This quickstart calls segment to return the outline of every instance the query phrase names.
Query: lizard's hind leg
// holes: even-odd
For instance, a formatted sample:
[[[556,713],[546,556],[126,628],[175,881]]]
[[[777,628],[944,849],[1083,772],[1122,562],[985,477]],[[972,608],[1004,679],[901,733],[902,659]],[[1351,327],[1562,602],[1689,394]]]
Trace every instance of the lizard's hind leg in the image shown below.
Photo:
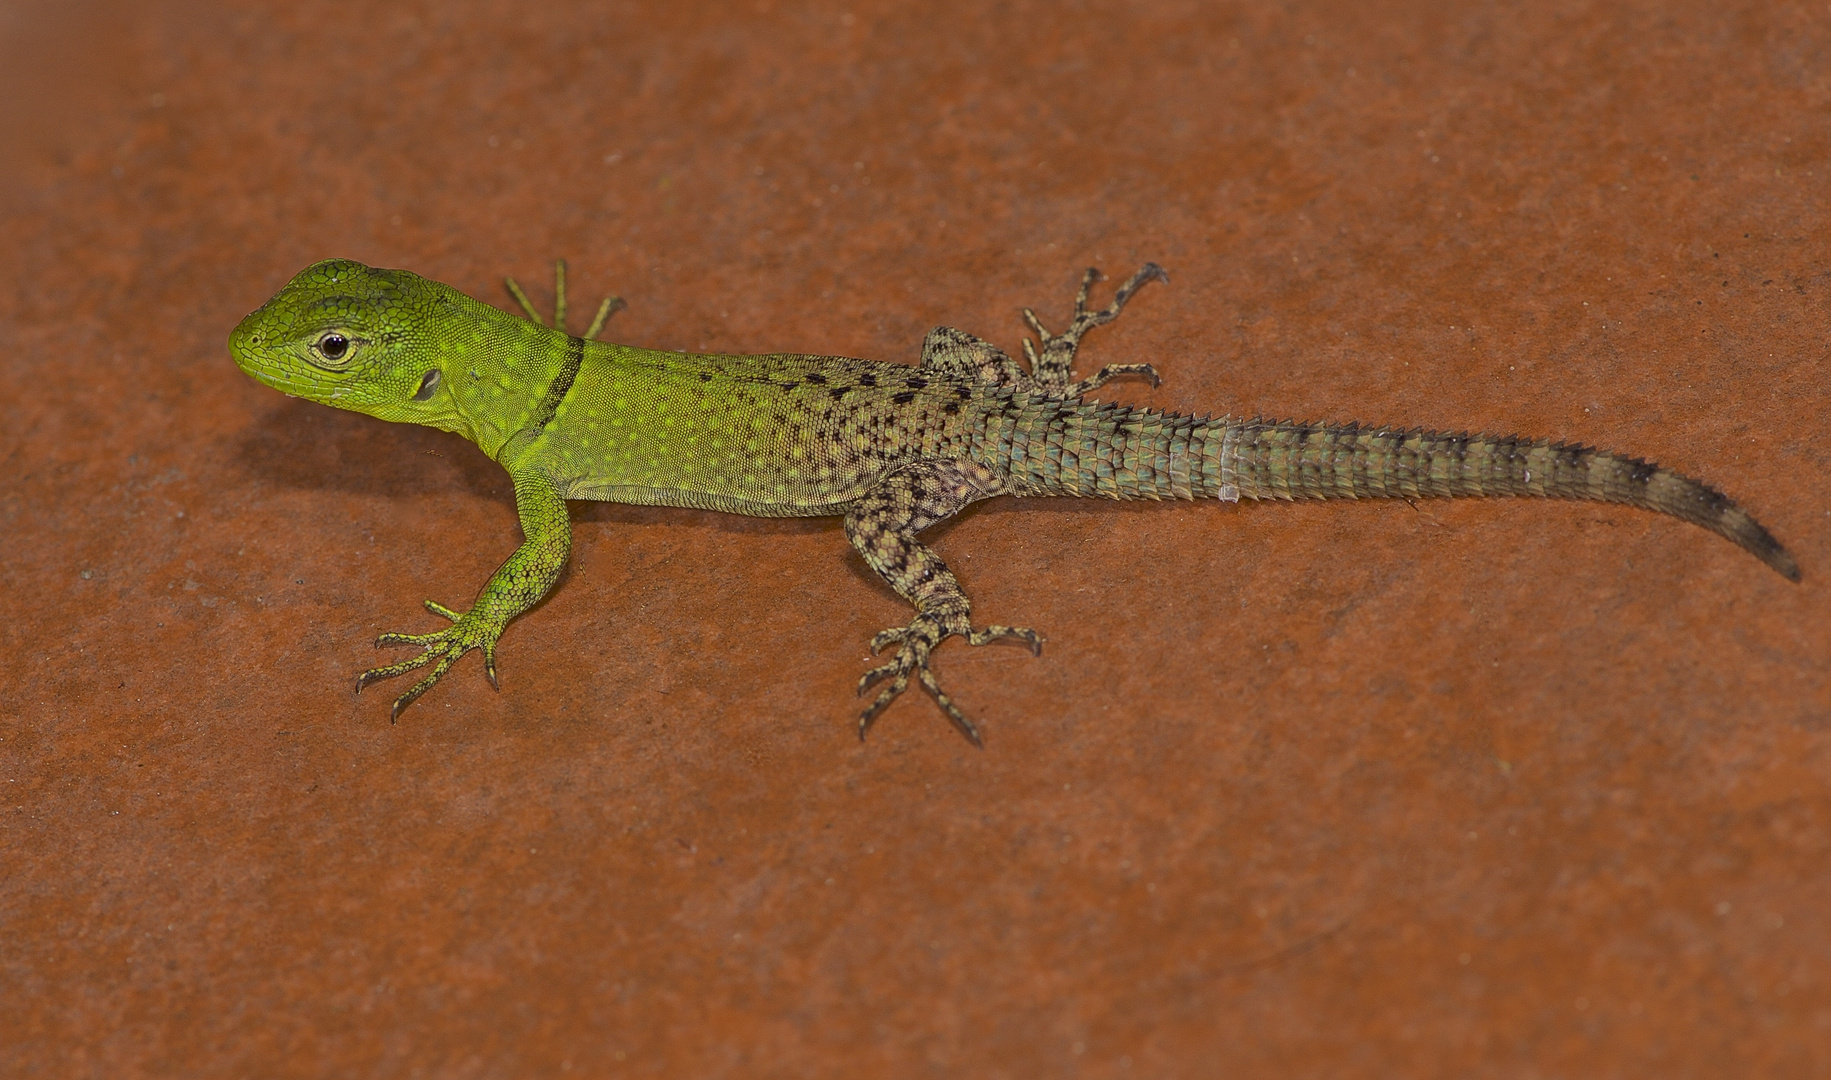
[[[920,368],[965,378],[975,383],[994,386],[1026,386],[1030,379],[1016,363],[993,343],[949,326],[937,326],[926,335],[921,351]]]
[[[1090,287],[1100,276],[1098,269],[1089,267],[1085,272],[1076,296],[1073,319],[1061,335],[1051,335],[1031,308],[1021,311],[1025,322],[1040,340],[1040,350],[1028,338],[1023,342],[1024,352],[1031,365],[1031,378],[1044,390],[1066,396],[1079,396],[1099,387],[1115,376],[1127,374],[1144,375],[1156,386],[1162,382],[1151,364],[1108,365],[1093,376],[1078,383],[1071,382],[1074,357],[1080,340],[1088,330],[1114,320],[1138,288],[1154,280],[1168,282],[1167,274],[1159,265],[1146,262],[1116,293],[1110,304],[1102,309],[1089,311],[1086,306]]]
[[[567,306],[566,295],[566,281],[567,265],[565,260],[555,260],[555,295],[554,316],[551,326],[563,333],[567,332],[566,321]],[[583,336],[587,340],[595,339],[611,315],[627,306],[621,297],[612,294],[603,300],[588,330]],[[524,291],[512,277],[504,277],[505,288],[524,311],[530,321],[542,326],[549,325],[536,309]]]
[[[1040,655],[1041,639],[1030,629],[992,625],[975,631],[970,622],[970,604],[953,573],[936,553],[916,539],[916,533],[979,499],[1000,493],[1003,486],[995,473],[968,461],[917,461],[886,476],[852,505],[845,519],[846,535],[871,568],[917,609],[909,625],[883,630],[870,643],[874,653],[896,643],[896,657],[861,676],[858,693],[889,680],[859,718],[859,735],[862,740],[878,715],[906,689],[913,674],[965,737],[978,747],[983,745],[977,729],[942,690],[929,667],[930,652],[949,636],[961,636],[974,646],[1005,638],[1023,641]]]

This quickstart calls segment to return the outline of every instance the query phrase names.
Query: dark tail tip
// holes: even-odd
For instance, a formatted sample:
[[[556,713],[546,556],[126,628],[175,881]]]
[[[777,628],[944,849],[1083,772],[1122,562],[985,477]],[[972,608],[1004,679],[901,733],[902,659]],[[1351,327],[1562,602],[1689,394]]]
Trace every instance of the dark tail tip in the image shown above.
[[[1591,451],[1592,460],[1613,459],[1606,467],[1616,471],[1607,487],[1613,490],[1604,498],[1622,501],[1664,512],[1707,528],[1743,548],[1789,581],[1798,582],[1802,576],[1793,557],[1765,527],[1722,492],[1708,484],[1649,462]]]
[[[1782,576],[1795,583],[1801,581],[1801,574],[1795,559],[1769,531],[1752,517],[1732,504],[1711,527],[1755,556]]]
[[[1764,562],[1790,581],[1796,583],[1801,582],[1801,574],[1796,562],[1789,552],[1770,536],[1766,536],[1764,531],[1764,537],[1772,547],[1761,550],[1751,549]]]

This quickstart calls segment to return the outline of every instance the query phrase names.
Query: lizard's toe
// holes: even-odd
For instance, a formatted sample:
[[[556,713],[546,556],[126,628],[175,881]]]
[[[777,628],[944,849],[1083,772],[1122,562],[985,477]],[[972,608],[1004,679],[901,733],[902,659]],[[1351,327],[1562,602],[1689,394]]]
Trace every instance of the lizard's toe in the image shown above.
[[[401,645],[419,647],[422,651],[419,655],[397,663],[364,671],[357,677],[356,690],[358,694],[367,686],[432,665],[433,669],[396,700],[391,710],[391,722],[396,721],[401,712],[439,681],[460,658],[473,649],[483,650],[485,673],[493,687],[500,689],[493,648],[503,628],[471,613],[460,614],[428,600],[427,609],[452,620],[453,625],[431,633],[417,635],[385,633],[377,638],[377,647]]]
[[[940,687],[931,670],[924,664],[918,671],[920,681],[958,730],[976,747],[983,749],[983,741],[976,727],[954,704],[951,699]]]
[[[357,694],[373,683],[402,675],[433,662],[439,656],[435,650],[429,648],[419,656],[390,665],[367,670],[358,675],[356,685]]]
[[[877,696],[861,715],[858,728],[860,741],[864,740],[871,726],[879,714],[898,696],[906,689],[908,681],[908,671],[902,671],[895,674],[891,682]]]
[[[400,646],[406,646],[427,647],[439,639],[440,632],[418,635],[412,635],[393,632],[387,632],[378,636],[375,643],[377,648]]]
[[[891,644],[903,641],[908,633],[908,627],[893,627],[882,631],[874,636],[869,646],[871,654],[875,655],[880,653]]]
[[[873,637],[873,653],[895,642],[900,645],[892,660],[872,668],[861,676],[856,689],[859,696],[888,680],[859,718],[859,733],[862,740],[880,713],[908,688],[912,675],[931,695],[957,729],[976,746],[984,747],[978,729],[961,711],[942,688],[929,666],[933,648],[948,637],[959,636],[975,647],[1006,638],[1025,642],[1034,654],[1040,654],[1042,638],[1030,628],[990,625],[975,631],[965,610],[942,610],[917,613],[907,626],[890,628]]]
[[[433,670],[399,697],[392,705],[390,713],[390,724],[396,723],[400,714],[410,705],[434,685],[452,666],[465,650],[455,648],[443,653]]]
[[[873,668],[864,673],[859,679],[856,690],[856,696],[861,696],[874,685],[897,672],[899,664],[894,660],[890,662]]]
[[[432,600],[428,599],[423,602],[426,609],[433,613],[444,617],[454,623],[460,622],[464,616],[460,613],[456,612]]]
[[[1039,634],[1030,628],[990,625],[982,629],[970,632],[965,635],[969,645],[982,646],[998,640],[1018,640],[1027,644],[1033,655],[1040,656],[1042,647],[1042,640]]]

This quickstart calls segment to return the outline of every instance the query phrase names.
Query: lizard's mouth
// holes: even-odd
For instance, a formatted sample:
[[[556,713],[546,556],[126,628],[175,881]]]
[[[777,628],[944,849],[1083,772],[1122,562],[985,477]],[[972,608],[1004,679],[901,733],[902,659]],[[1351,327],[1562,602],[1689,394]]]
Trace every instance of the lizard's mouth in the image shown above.
[[[324,378],[326,374],[295,355],[265,327],[266,307],[248,315],[230,335],[228,345],[232,358],[247,375],[263,384],[288,395],[329,402],[336,395],[337,387]]]

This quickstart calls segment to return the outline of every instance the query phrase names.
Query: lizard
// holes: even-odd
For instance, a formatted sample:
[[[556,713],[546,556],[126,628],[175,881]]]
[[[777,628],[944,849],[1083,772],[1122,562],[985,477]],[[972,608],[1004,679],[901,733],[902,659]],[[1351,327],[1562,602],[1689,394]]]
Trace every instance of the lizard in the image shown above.
[[[972,624],[970,602],[952,570],[917,534],[981,500],[1001,495],[1214,500],[1450,496],[1533,496],[1627,504],[1671,515],[1729,538],[1791,582],[1801,578],[1795,560],[1763,525],[1710,485],[1636,457],[1551,440],[1383,426],[1208,417],[1083,399],[1120,375],[1161,381],[1150,363],[1113,364],[1078,382],[1072,369],[1085,333],[1114,319],[1142,286],[1168,277],[1156,263],[1146,263],[1101,307],[1088,306],[1098,270],[1084,272],[1066,329],[1053,334],[1025,307],[1027,369],[990,342],[944,325],[927,333],[917,366],[814,354],[708,354],[651,350],[596,340],[621,299],[606,297],[583,336],[567,332],[565,261],[556,263],[554,316],[549,324],[511,277],[504,282],[527,318],[507,313],[417,274],[337,259],[311,264],[233,330],[228,349],[243,372],[282,393],[382,418],[443,429],[469,439],[510,474],[523,540],[464,612],[427,600],[425,607],[451,624],[428,634],[383,633],[376,646],[413,646],[418,655],[360,673],[356,689],[431,667],[391,705],[391,723],[471,650],[481,650],[486,678],[499,691],[495,648],[507,625],[551,590],[569,559],[569,499],[690,507],[761,516],[838,516],[862,560],[915,610],[909,622],[877,633],[870,651],[896,653],[860,676],[857,695],[879,688],[856,723],[860,739],[914,678],[964,737],[982,748],[981,732],[941,687],[929,665],[936,646],[955,636],[974,646],[1012,639],[1040,655],[1043,638],[1029,627]]]

